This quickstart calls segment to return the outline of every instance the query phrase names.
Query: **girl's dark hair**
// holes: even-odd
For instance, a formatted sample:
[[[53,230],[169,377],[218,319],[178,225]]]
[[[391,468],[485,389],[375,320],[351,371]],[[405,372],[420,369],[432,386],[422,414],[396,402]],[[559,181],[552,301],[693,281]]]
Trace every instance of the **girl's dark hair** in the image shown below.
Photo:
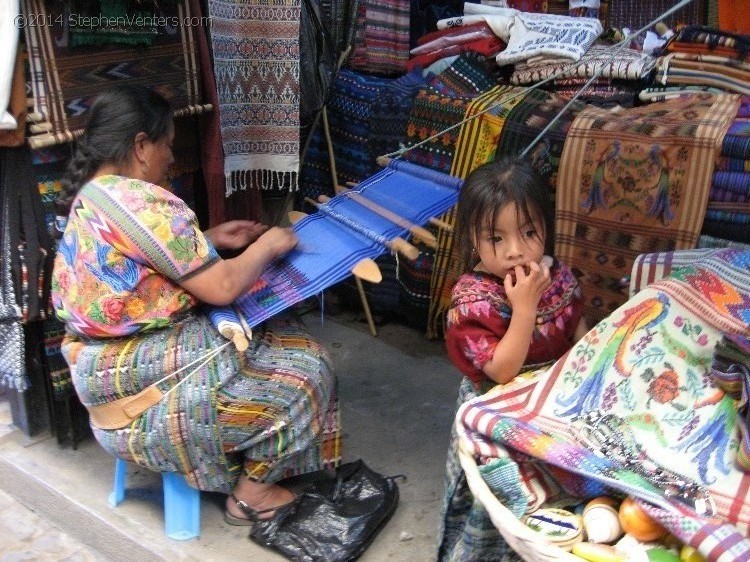
[[[102,164],[124,165],[130,157],[136,135],[142,131],[153,141],[157,141],[169,134],[172,125],[172,111],[167,101],[159,94],[144,87],[137,86],[119,85],[97,96],[88,113],[84,135],[77,141],[74,153],[68,165],[65,176],[61,181],[63,194],[56,204],[57,215],[66,216],[75,197],[80,188]]]
[[[456,241],[463,271],[471,271],[478,262],[474,241],[478,239],[482,229],[487,228],[493,232],[495,228],[495,220],[499,212],[508,204],[514,204],[519,214],[519,224],[537,220],[541,221],[544,232],[539,234],[548,254],[552,251],[552,218],[553,207],[549,191],[546,185],[536,173],[529,162],[516,157],[503,156],[495,161],[479,166],[466,178],[459,195],[457,209]]]

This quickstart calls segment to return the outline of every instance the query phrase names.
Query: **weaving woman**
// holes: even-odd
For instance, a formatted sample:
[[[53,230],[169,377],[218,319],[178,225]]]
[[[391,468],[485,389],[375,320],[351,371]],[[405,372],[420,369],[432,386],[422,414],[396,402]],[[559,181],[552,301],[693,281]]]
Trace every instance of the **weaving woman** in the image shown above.
[[[95,438],[109,453],[153,470],[180,472],[197,489],[228,493],[224,520],[237,526],[272,517],[276,510],[295,501],[293,492],[275,483],[284,478],[335,466],[340,458],[336,382],[327,353],[292,319],[275,319],[256,329],[246,351],[227,342],[201,311],[200,303],[229,304],[250,287],[270,261],[290,251],[298,242],[291,229],[265,227],[251,221],[232,221],[202,232],[186,203],[163,188],[171,161],[174,130],[170,106],[159,95],[144,88],[119,87],[102,94],[90,109],[87,126],[69,166],[60,213],[68,216],[55,264],[52,286],[54,309],[68,331],[61,350],[69,364],[78,396],[88,409]],[[242,250],[232,259],[221,259],[216,249]]]

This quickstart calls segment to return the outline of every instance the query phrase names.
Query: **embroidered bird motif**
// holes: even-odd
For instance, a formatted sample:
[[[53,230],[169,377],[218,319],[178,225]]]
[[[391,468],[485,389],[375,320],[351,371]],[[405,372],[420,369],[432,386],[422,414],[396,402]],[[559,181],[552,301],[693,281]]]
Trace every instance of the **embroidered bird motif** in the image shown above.
[[[665,226],[675,217],[670,208],[669,195],[669,188],[670,186],[668,165],[664,163],[659,145],[655,144],[651,148],[649,152],[649,159],[655,170],[658,170],[658,177],[656,189],[656,197],[653,204],[648,212],[649,216],[653,216],[661,220]]]
[[[624,311],[621,319],[614,323],[615,330],[595,360],[588,376],[582,381],[580,386],[567,398],[557,398],[557,403],[567,409],[559,414],[565,416],[574,415],[595,409],[599,407],[602,391],[607,379],[604,375],[613,368],[623,377],[627,377],[631,374],[624,362],[625,353],[630,349],[632,340],[663,321],[669,310],[669,300],[663,294],[656,297],[648,299]]]
[[[131,260],[123,259],[115,261],[110,259],[110,247],[96,242],[96,247],[97,265],[85,264],[90,273],[100,280],[108,285],[116,292],[120,293],[132,290],[138,280],[138,270],[135,264]]]
[[[619,140],[614,140],[612,144],[600,160],[595,169],[592,181],[592,186],[588,196],[581,204],[583,208],[588,209],[589,214],[597,208],[607,208],[607,204],[604,198],[602,184],[605,180],[607,173],[607,168],[613,166],[618,159],[621,148],[621,144]]]

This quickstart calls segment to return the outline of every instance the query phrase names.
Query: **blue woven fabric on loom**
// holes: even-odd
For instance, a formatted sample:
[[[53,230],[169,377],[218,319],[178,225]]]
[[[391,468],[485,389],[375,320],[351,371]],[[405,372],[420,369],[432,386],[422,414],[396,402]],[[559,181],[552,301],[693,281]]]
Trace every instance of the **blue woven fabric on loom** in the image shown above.
[[[248,293],[237,299],[233,305],[224,307],[208,307],[207,314],[218,329],[220,320],[240,321],[240,316],[250,328],[294,304],[350,276],[352,268],[362,259],[378,257],[388,249],[372,238],[383,237],[390,240],[397,236],[404,237],[408,231],[365,207],[345,194],[339,194],[325,206],[333,212],[347,217],[374,234],[368,237],[352,229],[323,212],[312,214],[297,222],[293,227],[300,241],[299,246],[282,258],[271,263]],[[455,204],[463,180],[403,161],[392,161],[389,165],[354,188],[360,195],[417,225],[425,224],[430,217],[438,216]]]

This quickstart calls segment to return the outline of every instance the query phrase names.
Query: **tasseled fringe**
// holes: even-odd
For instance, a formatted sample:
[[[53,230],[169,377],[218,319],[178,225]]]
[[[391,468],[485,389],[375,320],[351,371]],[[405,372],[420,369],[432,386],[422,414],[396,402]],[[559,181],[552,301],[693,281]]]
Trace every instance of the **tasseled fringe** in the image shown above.
[[[19,392],[25,392],[29,386],[28,379],[25,372],[19,375],[15,375],[7,373],[1,376],[0,377],[0,387],[4,387],[8,389],[15,390]]]
[[[273,189],[288,189],[295,192],[298,188],[299,173],[296,171],[278,171],[263,169],[255,169],[253,170],[237,170],[230,172],[225,175],[225,183],[226,191],[225,195],[228,199],[234,192],[250,188]]]

